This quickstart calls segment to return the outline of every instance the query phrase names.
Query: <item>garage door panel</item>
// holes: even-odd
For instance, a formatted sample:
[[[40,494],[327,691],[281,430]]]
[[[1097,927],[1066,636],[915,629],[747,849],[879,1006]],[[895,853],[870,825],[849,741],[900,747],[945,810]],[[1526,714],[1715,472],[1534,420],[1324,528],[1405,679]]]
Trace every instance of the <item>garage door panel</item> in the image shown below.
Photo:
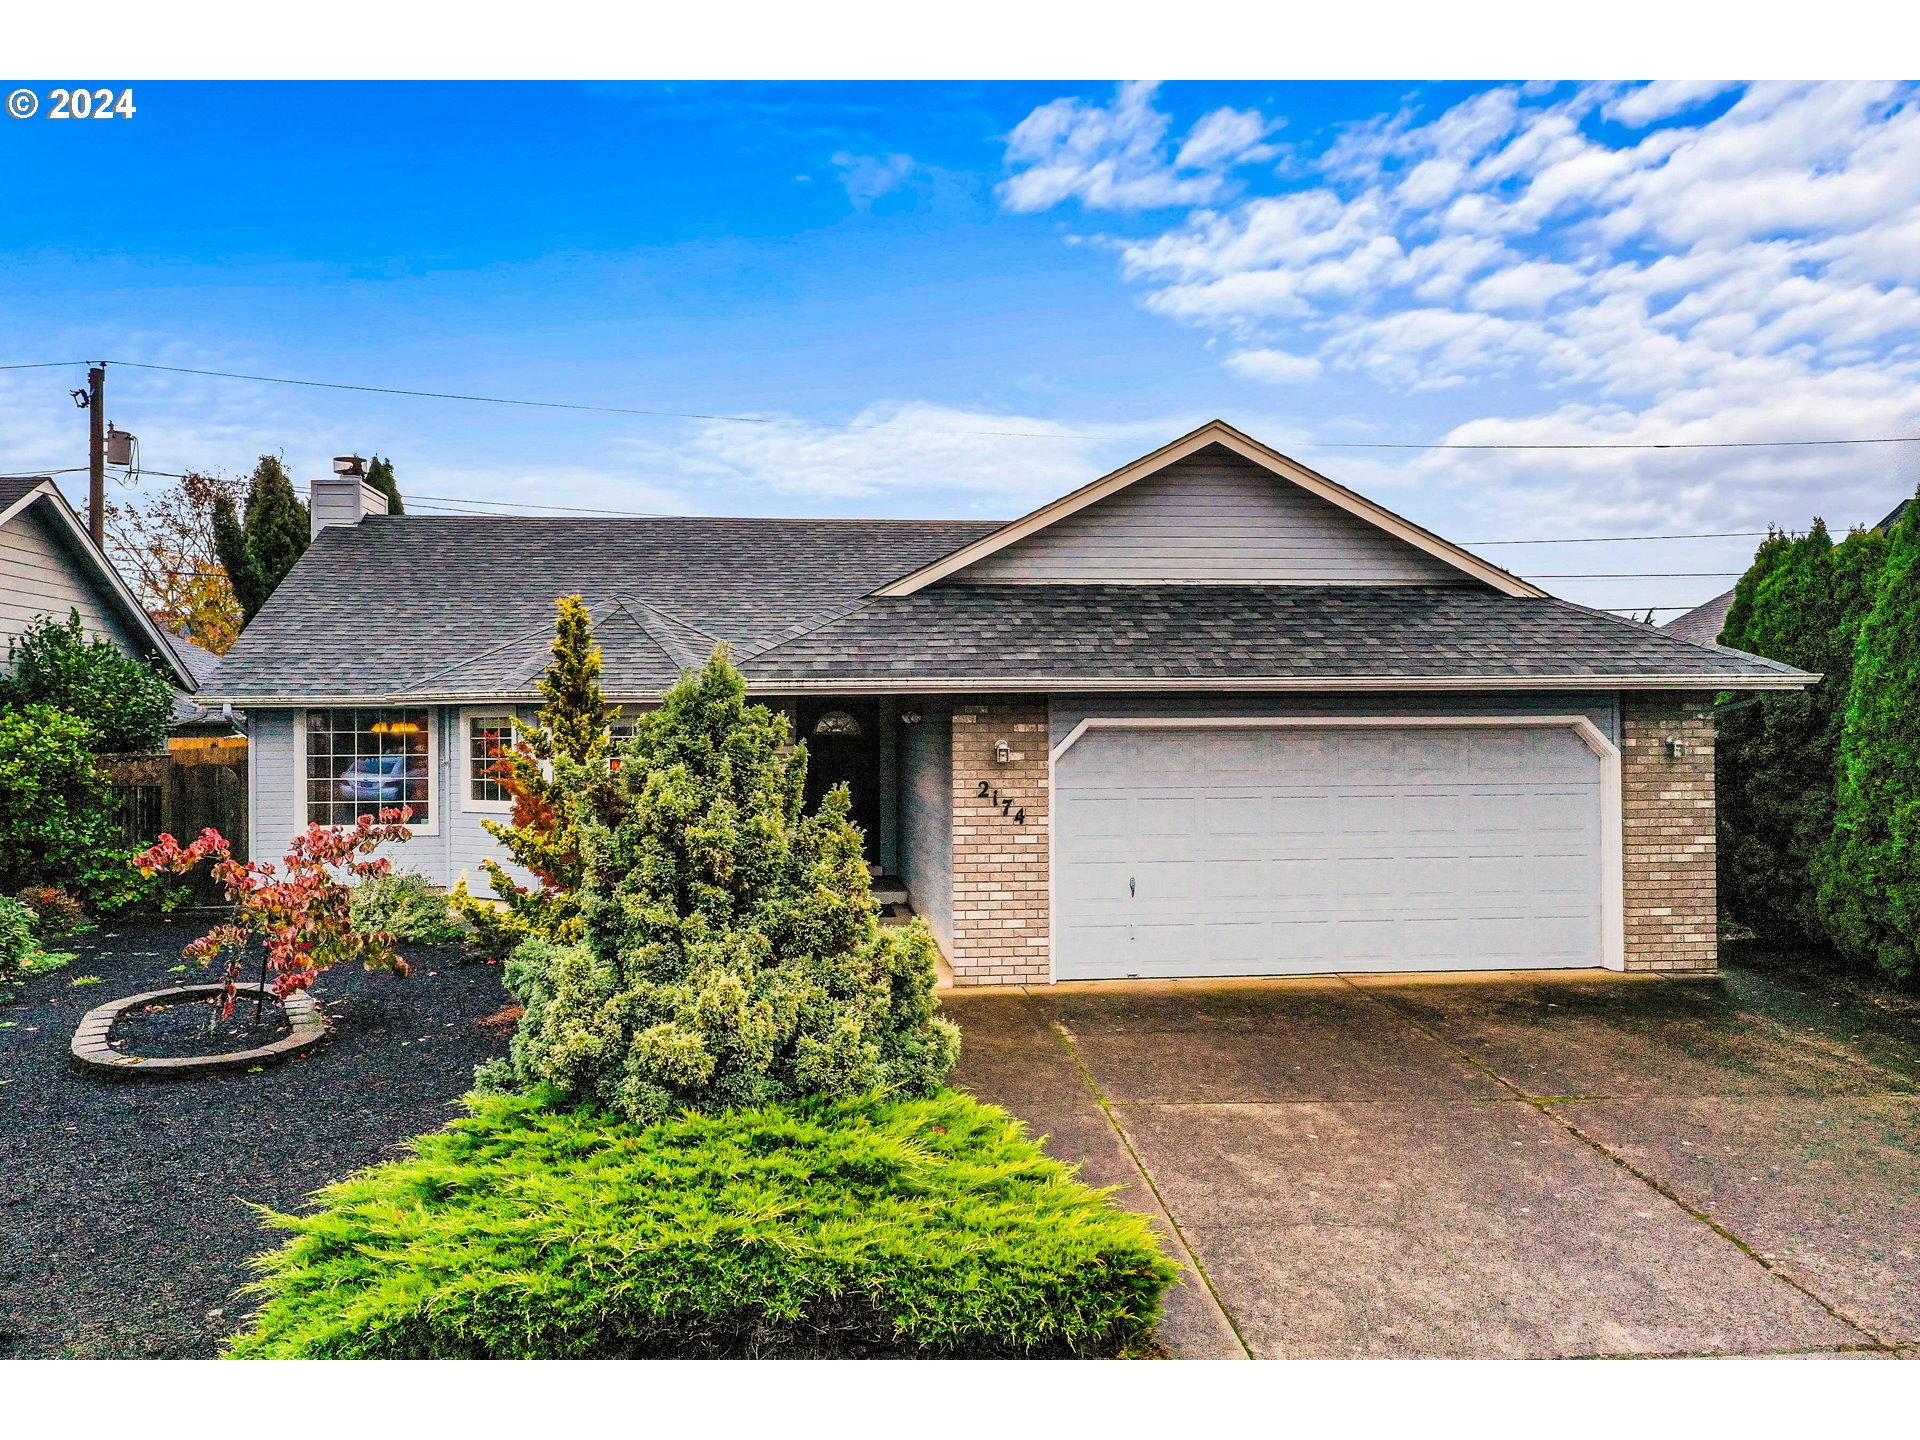
[[[1270,802],[1268,796],[1227,793],[1212,797],[1204,803],[1203,815],[1207,833],[1215,837],[1231,836],[1256,841],[1264,839],[1270,824]]]
[[[1220,730],[1095,730],[1083,735],[1055,767],[1055,918],[1057,976],[1236,974],[1600,964],[1600,771],[1598,758],[1570,731],[1542,726],[1392,726]]]

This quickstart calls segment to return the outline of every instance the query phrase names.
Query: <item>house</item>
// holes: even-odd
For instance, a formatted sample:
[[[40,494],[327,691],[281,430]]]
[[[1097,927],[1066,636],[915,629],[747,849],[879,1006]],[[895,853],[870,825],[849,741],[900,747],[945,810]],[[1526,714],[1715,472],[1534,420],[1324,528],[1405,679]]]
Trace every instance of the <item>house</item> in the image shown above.
[[[32,619],[50,615],[59,621],[77,611],[88,634],[111,641],[127,654],[156,663],[184,697],[198,691],[199,683],[180,652],[180,644],[152,620],[49,477],[0,477],[0,657],[8,642],[24,634]]]
[[[558,594],[580,592],[593,613],[610,700],[643,709],[724,639],[757,697],[786,710],[810,749],[809,799],[844,781],[875,868],[898,879],[963,984],[1289,973],[1583,967],[1711,973],[1716,963],[1712,706],[1717,691],[1805,687],[1818,677],[1562,601],[1217,421],[1011,523],[677,518],[389,517],[349,479],[315,481],[315,542],[231,652],[213,688],[251,718],[254,834],[279,835],[405,800],[418,811],[417,837],[395,861],[448,884],[493,850],[479,822],[508,808],[483,766],[498,740],[534,711]]]

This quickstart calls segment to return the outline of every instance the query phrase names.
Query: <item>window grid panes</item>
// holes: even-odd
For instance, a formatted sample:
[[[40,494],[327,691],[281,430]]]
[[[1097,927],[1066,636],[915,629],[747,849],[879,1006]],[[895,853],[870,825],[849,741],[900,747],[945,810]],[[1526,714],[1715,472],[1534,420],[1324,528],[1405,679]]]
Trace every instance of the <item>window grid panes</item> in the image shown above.
[[[412,808],[409,825],[430,825],[429,788],[429,712],[424,709],[332,709],[307,711],[306,813],[310,822],[329,825],[352,825],[361,814],[377,818],[382,809]]]
[[[510,802],[512,797],[496,772],[502,759],[518,738],[513,716],[470,716],[468,727],[468,776],[469,798],[472,802],[502,804]]]

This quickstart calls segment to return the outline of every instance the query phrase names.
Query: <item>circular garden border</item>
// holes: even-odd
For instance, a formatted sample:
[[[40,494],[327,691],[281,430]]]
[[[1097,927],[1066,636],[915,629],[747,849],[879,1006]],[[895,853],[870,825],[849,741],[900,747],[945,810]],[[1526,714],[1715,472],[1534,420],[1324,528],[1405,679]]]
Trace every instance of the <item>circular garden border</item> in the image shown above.
[[[118,1052],[109,1047],[108,1036],[115,1021],[127,1010],[156,1003],[175,1004],[216,996],[225,989],[217,983],[173,987],[119,999],[87,1012],[70,1045],[70,1057],[77,1067],[117,1079],[186,1078],[276,1064],[306,1053],[327,1036],[328,1022],[317,1001],[305,990],[293,991],[281,1004],[292,1026],[290,1033],[269,1044],[241,1051],[182,1057],[145,1057]],[[240,995],[251,998],[262,993],[262,987],[251,982],[235,986]]]

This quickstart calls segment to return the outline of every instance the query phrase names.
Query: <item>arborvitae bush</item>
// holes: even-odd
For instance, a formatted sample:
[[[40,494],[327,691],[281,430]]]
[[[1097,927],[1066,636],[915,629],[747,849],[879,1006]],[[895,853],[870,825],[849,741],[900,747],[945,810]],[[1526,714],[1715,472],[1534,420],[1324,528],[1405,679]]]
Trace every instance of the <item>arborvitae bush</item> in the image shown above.
[[[1891,533],[1872,606],[1859,630],[1842,741],[1834,827],[1817,863],[1819,911],[1834,942],[1850,958],[1874,963],[1897,978],[1912,974],[1920,954],[1920,503],[1914,504]]]
[[[481,1083],[500,1089],[551,1085],[570,1100],[596,1102],[634,1121],[648,1122],[683,1108],[711,1111],[809,1096],[843,1097],[878,1088],[914,1096],[938,1087],[956,1060],[959,1031],[935,1012],[935,950],[923,926],[881,930],[845,788],[832,790],[816,815],[803,814],[806,748],[793,747],[786,718],[745,700],[745,685],[721,649],[701,672],[686,675],[639,727],[584,834],[583,943],[569,947],[530,941],[508,963],[505,981],[525,1008],[508,1060],[482,1069]]]
[[[1721,713],[1717,753],[1720,893],[1727,913],[1770,939],[1828,943],[1816,898],[1815,860],[1832,830],[1839,749],[1851,676],[1853,647],[1884,557],[1885,541],[1878,533],[1857,531],[1835,547],[1822,521],[1802,537],[1769,536],[1740,585],[1721,636],[1722,643],[1824,675],[1822,683],[1808,690],[1764,694]]]

